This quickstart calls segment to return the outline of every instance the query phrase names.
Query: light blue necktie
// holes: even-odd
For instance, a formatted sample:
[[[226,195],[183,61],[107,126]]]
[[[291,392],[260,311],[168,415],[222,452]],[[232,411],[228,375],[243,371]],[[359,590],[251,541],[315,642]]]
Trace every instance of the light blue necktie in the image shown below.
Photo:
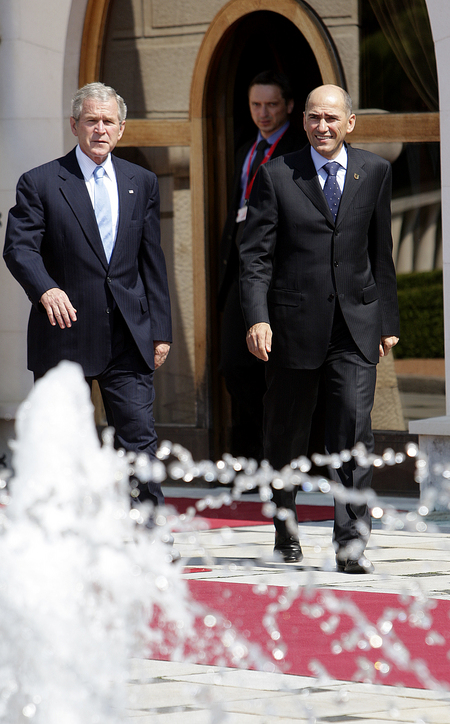
[[[97,166],[94,171],[95,184],[94,195],[94,210],[100,234],[108,263],[111,257],[114,245],[114,239],[112,227],[112,220],[111,205],[108,191],[104,182],[105,169],[101,166]]]
[[[332,214],[335,221],[336,219],[342,194],[336,176],[341,164],[337,162],[327,162],[323,167],[328,175],[323,190]]]

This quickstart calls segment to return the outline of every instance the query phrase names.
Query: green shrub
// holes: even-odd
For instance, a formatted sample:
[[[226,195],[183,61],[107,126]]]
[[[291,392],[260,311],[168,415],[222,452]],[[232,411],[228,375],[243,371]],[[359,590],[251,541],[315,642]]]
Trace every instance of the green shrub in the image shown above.
[[[397,276],[399,306],[400,310],[400,340],[395,349],[395,357],[399,359],[404,358],[442,358],[444,354],[443,292],[442,270],[427,272],[417,272],[409,274],[401,274]]]

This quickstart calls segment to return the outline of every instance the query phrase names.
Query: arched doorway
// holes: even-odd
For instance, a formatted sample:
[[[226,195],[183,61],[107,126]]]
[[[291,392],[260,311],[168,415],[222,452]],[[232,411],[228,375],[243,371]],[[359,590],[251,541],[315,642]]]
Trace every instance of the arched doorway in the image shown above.
[[[205,187],[207,191],[206,238],[207,302],[208,313],[209,369],[213,456],[219,455],[229,448],[231,421],[230,401],[219,370],[221,314],[217,307],[218,252],[234,171],[234,159],[237,148],[255,136],[255,127],[250,116],[247,93],[249,83],[257,73],[270,69],[281,71],[289,77],[294,91],[295,105],[291,121],[301,131],[304,100],[310,90],[323,82],[319,64],[309,43],[298,26],[285,16],[272,10],[259,10],[241,17],[224,34],[212,59],[204,90],[206,125],[205,167],[206,172]],[[332,80],[344,83],[342,77]]]

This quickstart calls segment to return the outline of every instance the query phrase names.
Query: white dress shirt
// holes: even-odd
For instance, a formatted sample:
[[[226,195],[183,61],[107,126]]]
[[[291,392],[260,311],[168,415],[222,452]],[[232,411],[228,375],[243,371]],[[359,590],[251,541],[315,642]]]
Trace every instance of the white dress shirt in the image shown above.
[[[319,180],[322,189],[323,189],[328,176],[327,171],[322,167],[330,161],[321,155],[311,146],[311,155]],[[337,157],[331,160],[339,163],[340,165],[336,178],[341,191],[342,192],[344,187],[348,160],[347,148],[343,145],[340,152]]]

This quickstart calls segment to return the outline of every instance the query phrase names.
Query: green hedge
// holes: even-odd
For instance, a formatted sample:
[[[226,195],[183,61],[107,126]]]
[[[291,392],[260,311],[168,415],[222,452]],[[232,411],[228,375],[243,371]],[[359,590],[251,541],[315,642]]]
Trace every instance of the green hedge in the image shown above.
[[[399,274],[397,278],[399,307],[400,307],[400,330],[401,338],[395,349],[395,357],[399,359],[404,358],[444,358],[443,290],[442,270],[427,272],[418,272],[407,274]]]

